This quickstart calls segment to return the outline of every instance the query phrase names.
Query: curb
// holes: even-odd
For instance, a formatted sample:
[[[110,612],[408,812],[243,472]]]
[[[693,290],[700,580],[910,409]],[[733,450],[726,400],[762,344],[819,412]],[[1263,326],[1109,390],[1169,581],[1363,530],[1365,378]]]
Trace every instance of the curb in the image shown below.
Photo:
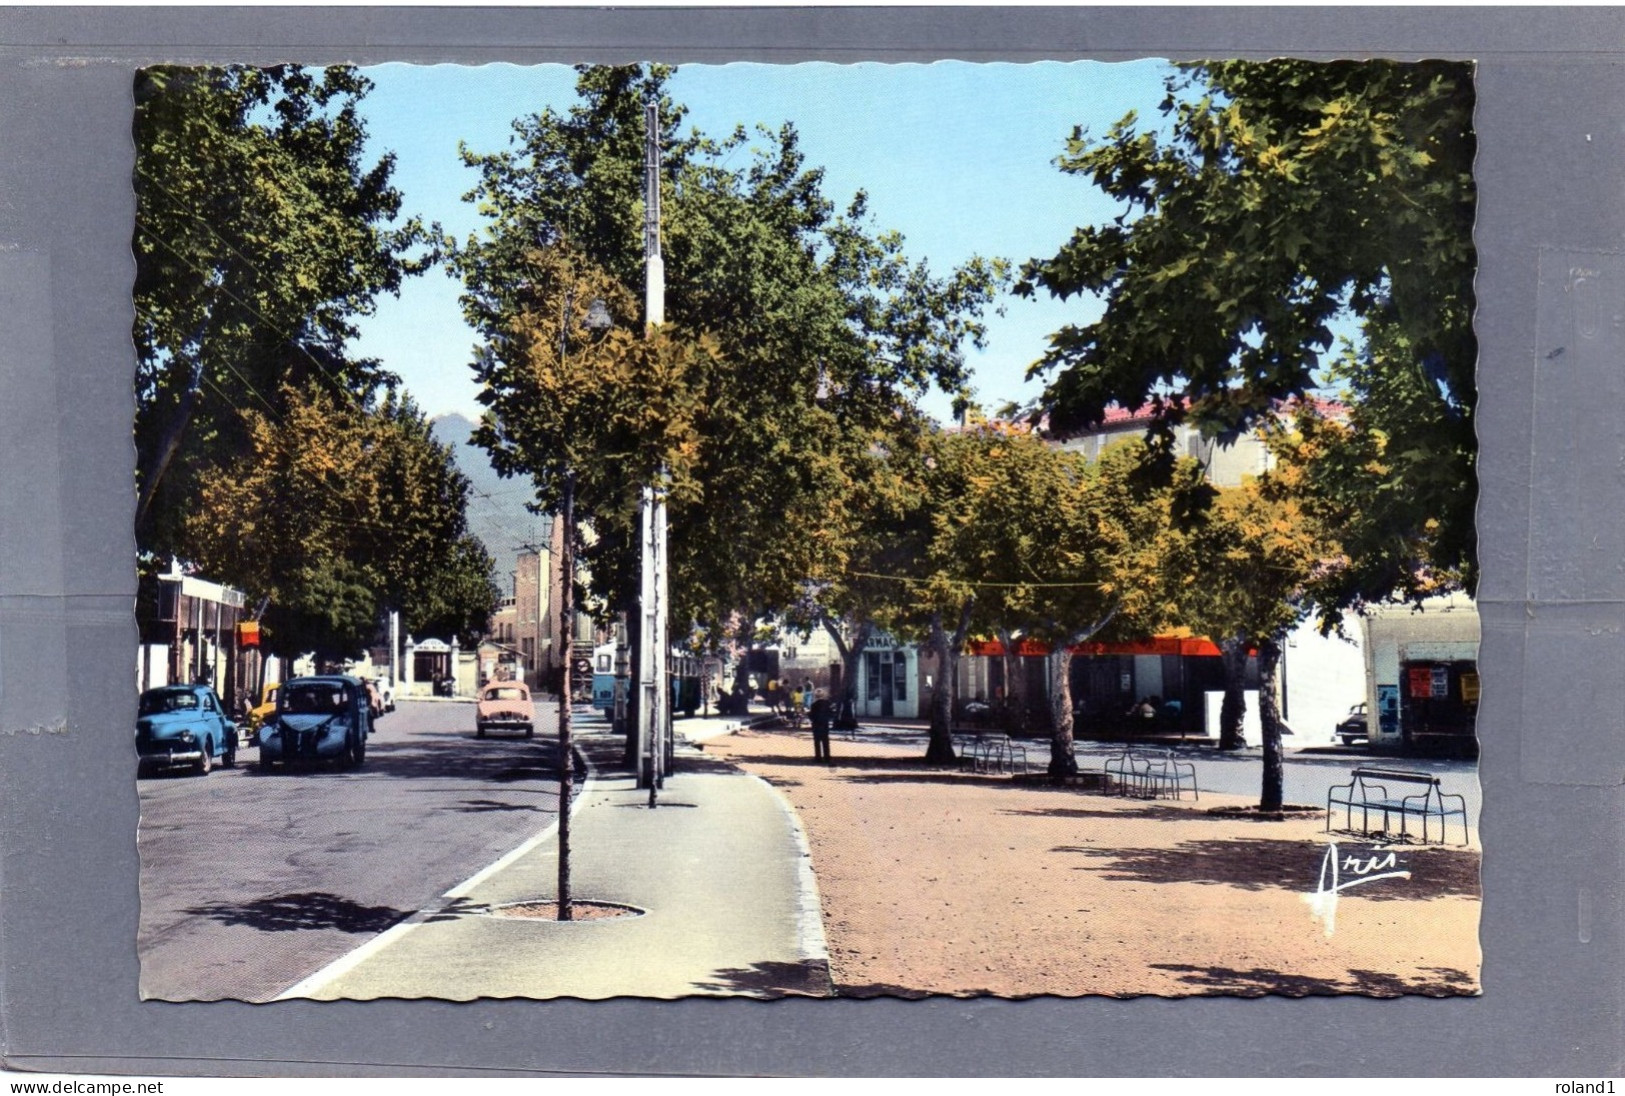
[[[797,879],[798,899],[797,929],[802,962],[819,968],[831,998],[836,996],[829,964],[828,946],[822,918],[822,905],[812,861],[810,846],[798,815],[793,806],[778,788],[765,778],[739,770],[741,774],[749,776],[766,786],[780,807],[790,828],[798,853]]]

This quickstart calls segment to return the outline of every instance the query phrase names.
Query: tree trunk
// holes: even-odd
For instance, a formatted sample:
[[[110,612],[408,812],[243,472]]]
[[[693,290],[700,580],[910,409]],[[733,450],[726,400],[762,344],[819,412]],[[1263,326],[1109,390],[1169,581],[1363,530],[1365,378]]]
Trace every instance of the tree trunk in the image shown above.
[[[858,626],[855,637],[849,645],[845,640],[837,623],[825,616],[821,621],[835,644],[843,667],[842,698],[830,698],[835,705],[838,721],[844,712],[855,712],[857,693],[858,668],[857,661],[861,656],[874,629],[873,622],[865,621]]]
[[[1052,724],[1051,757],[1048,772],[1050,776],[1058,778],[1076,774],[1077,766],[1074,754],[1073,711],[1070,683],[1070,668],[1073,656],[1070,642],[1057,642],[1046,659],[1050,680],[1050,708]]]
[[[164,476],[188,429],[196,407],[204,375],[201,341],[207,322],[206,318],[192,333],[188,343],[196,347],[193,367],[188,386],[182,396],[176,411],[159,442],[151,464],[143,473],[137,507],[135,525],[139,530],[145,524],[158,487]]]
[[[1245,636],[1237,635],[1220,641],[1221,661],[1224,677],[1224,691],[1221,709],[1219,750],[1237,750],[1244,747],[1243,723],[1246,706],[1244,686],[1248,647]]]
[[[1276,811],[1282,808],[1284,775],[1283,768],[1282,729],[1275,687],[1281,653],[1279,641],[1274,637],[1259,641],[1258,652],[1260,675],[1259,701],[1263,743],[1263,767],[1260,811]]]
[[[952,695],[946,684],[957,662],[958,649],[943,626],[940,613],[932,614],[928,644],[937,658],[937,681],[931,697],[928,747],[925,759],[929,765],[951,765],[956,759],[952,744]]]
[[[572,471],[565,478],[560,519],[563,525],[562,550],[560,559],[562,639],[558,717],[557,899],[557,920],[573,921],[571,878],[571,801],[573,778],[572,712],[574,613],[574,499],[575,477]]]
[[[1004,694],[996,708],[1002,729],[1010,733],[1015,733],[1026,728],[1024,665],[1021,658],[1016,652],[1014,635],[1009,629],[1001,628],[998,633],[1003,651],[1001,662],[1004,684]]]

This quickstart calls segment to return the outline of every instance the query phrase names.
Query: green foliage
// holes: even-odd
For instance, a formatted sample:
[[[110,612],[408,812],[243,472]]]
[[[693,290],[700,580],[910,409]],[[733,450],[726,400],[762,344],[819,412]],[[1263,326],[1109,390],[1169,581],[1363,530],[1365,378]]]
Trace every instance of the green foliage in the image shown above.
[[[183,528],[192,557],[210,577],[242,588],[252,600],[269,599],[265,619],[268,648],[286,656],[313,650],[325,657],[347,657],[375,638],[384,609],[399,609],[405,629],[420,635],[458,634],[466,644],[482,631],[497,600],[490,557],[465,528],[468,481],[455,469],[450,450],[432,439],[427,421],[410,401],[387,397],[380,406],[364,410],[335,400],[314,384],[277,393],[285,411],[276,419],[249,410],[244,416],[251,447],[236,462],[205,472]]]
[[[357,315],[370,312],[377,294],[397,291],[404,276],[423,270],[431,255],[411,257],[430,237],[416,219],[393,227],[402,198],[389,184],[392,156],[368,166],[363,160],[364,128],[358,107],[370,84],[351,69],[163,67],[142,69],[136,80],[135,341],[138,352],[136,438],[143,505],[137,532],[142,551],[190,556],[181,526],[201,475],[243,454],[249,441],[239,410],[279,413],[283,381],[302,386],[312,379],[360,398],[390,379],[374,362],[349,360],[342,351]]]
[[[1163,561],[1179,621],[1193,632],[1220,641],[1235,638],[1247,644],[1265,638],[1282,640],[1310,611],[1309,584],[1324,569],[1335,568],[1341,560],[1341,549],[1278,481],[1268,475],[1262,480],[1220,490],[1210,506],[1172,541]]]
[[[1471,68],[1457,63],[1275,61],[1202,63],[1170,83],[1162,132],[1143,130],[1130,115],[1097,142],[1076,131],[1059,163],[1063,171],[1084,176],[1122,204],[1112,223],[1082,228],[1051,257],[1026,263],[1019,293],[1098,294],[1106,306],[1098,321],[1061,328],[1037,369],[1054,372],[1045,395],[1055,425],[1065,428],[1098,421],[1109,402],[1133,407],[1170,393],[1185,397],[1160,406],[1166,420],[1191,415],[1211,433],[1243,428],[1270,416],[1280,400],[1316,390],[1333,347],[1332,323],[1348,312],[1360,320],[1369,346],[1340,365],[1359,429],[1404,440],[1383,450],[1384,473],[1357,451],[1339,457],[1340,467],[1366,466],[1368,473],[1340,486],[1330,470],[1318,480],[1367,530],[1353,539],[1341,586],[1322,589],[1341,604],[1419,589],[1417,577],[1430,568],[1472,583],[1474,337],[1471,329],[1474,203]],[[1397,537],[1411,549],[1403,560],[1382,547]]]
[[[594,533],[582,551],[595,593],[611,604],[625,601],[635,569],[634,504],[653,459],[670,470],[670,578],[675,620],[691,620],[714,635],[796,601],[806,580],[838,572],[855,522],[848,500],[871,438],[909,420],[909,405],[931,384],[960,392],[967,376],[960,347],[983,337],[976,318],[1006,275],[1002,264],[977,260],[943,278],[905,259],[900,237],[870,231],[860,194],[840,216],[821,192],[822,172],[806,167],[793,127],[758,134],[758,147],[740,130],[721,141],[677,132],[684,112],[664,95],[669,68],[581,68],[576,106],[518,120],[510,149],[490,154],[463,153],[482,181],[468,196],[491,219],[487,229],[457,247],[453,262],[467,289],[464,311],[485,340],[476,367],[493,415],[479,435],[502,472],[535,476],[541,505],[551,505],[562,459],[580,471],[580,512]],[[642,346],[643,102],[660,102],[666,323],[654,342]],[[566,295],[574,303],[604,299],[617,327],[581,351],[598,381],[561,368],[554,388],[529,376],[558,358],[546,317],[563,315]],[[659,414],[637,376],[655,361],[663,362]],[[579,387],[594,393],[592,401],[575,405],[562,394]]]

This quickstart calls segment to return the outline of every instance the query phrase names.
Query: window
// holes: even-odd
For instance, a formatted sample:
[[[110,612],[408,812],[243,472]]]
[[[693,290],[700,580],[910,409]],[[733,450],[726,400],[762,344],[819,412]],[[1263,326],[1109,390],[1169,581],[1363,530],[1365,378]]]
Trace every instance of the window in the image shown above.
[[[894,652],[894,670],[893,674],[894,690],[894,699],[905,702],[908,698],[907,679],[907,657],[905,651],[899,650]]]
[[[864,664],[866,682],[865,693],[866,699],[870,701],[878,701],[880,697],[880,664],[881,656],[879,652],[866,652]]]

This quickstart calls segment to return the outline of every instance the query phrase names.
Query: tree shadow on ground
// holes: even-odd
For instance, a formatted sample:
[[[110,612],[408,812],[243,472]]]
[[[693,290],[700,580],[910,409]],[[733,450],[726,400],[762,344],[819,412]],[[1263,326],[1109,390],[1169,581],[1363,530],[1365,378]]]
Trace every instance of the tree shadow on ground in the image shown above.
[[[883,997],[892,997],[913,1000],[919,1000],[932,996],[931,992],[915,988],[883,983],[869,983],[865,984],[837,984],[834,988],[835,997],[869,999]]]
[[[1351,968],[1346,978],[1328,978],[1295,974],[1259,967],[1243,970],[1220,966],[1204,967],[1188,964],[1151,964],[1151,968],[1180,974],[1180,981],[1198,987],[1209,993],[1256,997],[1274,994],[1295,997],[1356,994],[1380,997],[1396,997],[1415,994],[1438,997],[1472,995],[1478,993],[1477,980],[1468,973],[1450,968],[1434,967],[1420,968],[1432,977],[1408,979],[1390,972]]]
[[[474,902],[465,897],[458,897],[442,905],[431,914],[423,918],[424,923],[432,923],[456,920],[466,916],[490,914],[491,908],[488,903]]]
[[[923,772],[935,772],[941,770],[926,765],[922,757],[879,758],[860,756],[842,756],[832,747],[835,768],[869,771],[886,771],[906,773],[917,769]],[[742,764],[779,765],[794,767],[826,767],[825,762],[812,756],[810,740],[807,754],[774,754],[742,755],[735,760]]]
[[[1127,819],[1150,819],[1170,821],[1185,821],[1209,817],[1200,812],[1190,811],[1150,803],[1117,799],[1125,805],[1119,809],[1070,807],[1001,809],[998,813],[1011,816],[1049,817],[1071,819],[1109,819],[1119,821]]]
[[[673,774],[727,775],[740,772],[738,766],[727,760],[704,752],[691,755],[687,754],[679,755],[673,765]]]
[[[1050,851],[1072,853],[1106,862],[1098,865],[1080,865],[1077,870],[1099,872],[1107,880],[1158,883],[1194,883],[1232,886],[1251,891],[1274,889],[1311,892],[1318,878],[1325,846],[1305,840],[1243,839],[1185,841],[1168,848],[1103,848],[1063,846]]]
[[[879,785],[909,783],[934,784],[951,784],[961,786],[992,787],[1015,787],[1007,777],[979,774],[949,772],[925,769],[918,772],[893,772],[843,776],[846,782]],[[842,764],[837,760],[837,769]]]
[[[463,813],[476,813],[526,811],[552,813],[552,809],[529,804],[506,803],[493,800],[463,800],[461,804],[450,809]]]
[[[414,912],[386,906],[366,906],[344,897],[326,892],[304,892],[264,897],[240,904],[216,903],[186,909],[184,913],[207,918],[230,926],[244,926],[266,932],[310,930],[336,930],[347,933],[372,934],[380,932]]]
[[[1253,891],[1278,889],[1312,894],[1320,883],[1322,865],[1329,846],[1309,839],[1229,838],[1181,842],[1168,848],[1120,848],[1061,846],[1050,851],[1076,854],[1107,863],[1079,866],[1077,870],[1098,872],[1111,881],[1226,885]],[[1465,851],[1430,849],[1397,851],[1395,864],[1380,871],[1411,871],[1410,878],[1385,878],[1344,891],[1346,896],[1381,901],[1420,901],[1449,896],[1479,897],[1478,856]],[[1387,852],[1369,847],[1340,848],[1338,855],[1367,859]],[[1341,875],[1345,884],[1355,876],[1347,870]]]
[[[473,739],[470,735],[464,744],[474,751],[450,753],[444,747],[426,748],[420,743],[369,740],[364,765],[359,771],[346,770],[330,759],[296,760],[289,766],[273,753],[273,759],[279,762],[274,770],[267,771],[257,763],[258,747],[253,749],[254,763],[248,768],[258,779],[337,780],[374,779],[381,777],[409,779],[458,777],[502,781],[533,779],[557,779],[556,745],[550,741],[518,738],[498,741]],[[240,754],[239,766],[248,760]]]
[[[696,987],[707,991],[764,997],[805,996],[827,997],[835,995],[826,961],[811,959],[795,962],[759,962],[745,968],[730,968],[714,971],[710,980],[695,983]]]

